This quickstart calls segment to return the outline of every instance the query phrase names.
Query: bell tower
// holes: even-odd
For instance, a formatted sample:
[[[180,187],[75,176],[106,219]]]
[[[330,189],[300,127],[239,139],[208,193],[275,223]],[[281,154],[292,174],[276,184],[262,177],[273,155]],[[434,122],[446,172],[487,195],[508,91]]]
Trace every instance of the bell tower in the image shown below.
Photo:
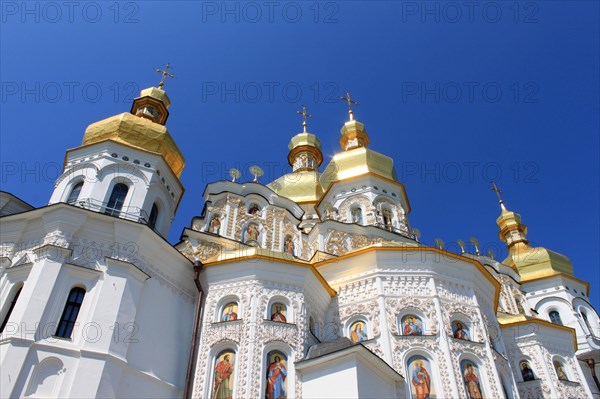
[[[165,78],[174,76],[168,72],[169,64],[165,70],[156,70],[163,75],[159,85],[142,90],[139,97],[134,100],[130,112],[122,113],[94,123],[86,128],[81,146],[66,151],[63,173],[57,181],[49,204],[63,202],[116,217],[146,224],[162,236],[166,236],[184,191],[180,178],[185,164],[184,157],[165,125],[169,115],[170,100],[164,89]]]

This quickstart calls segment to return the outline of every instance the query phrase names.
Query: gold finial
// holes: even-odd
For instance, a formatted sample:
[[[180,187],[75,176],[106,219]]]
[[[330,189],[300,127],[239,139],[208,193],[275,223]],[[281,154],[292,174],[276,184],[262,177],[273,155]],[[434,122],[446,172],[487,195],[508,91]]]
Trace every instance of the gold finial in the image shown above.
[[[303,121],[303,132],[306,133],[307,131],[307,118],[309,118],[313,116],[307,113],[307,111],[306,106],[303,105],[302,107],[302,111],[297,111],[297,114],[302,115]]]
[[[156,73],[157,72],[161,73],[162,77],[160,82],[159,83],[158,87],[159,89],[163,89],[164,87],[165,79],[168,77],[173,78],[175,77],[174,74],[169,73],[168,71],[171,67],[169,63],[167,63],[165,69],[166,70],[156,69]]]
[[[349,92],[347,92],[346,95],[346,97],[340,97],[341,100],[347,102],[349,111],[348,110],[350,120],[354,120],[352,106],[355,105],[359,105],[359,103],[351,98],[351,96]]]
[[[501,197],[502,192],[497,186],[495,182],[492,182],[492,184],[490,188],[493,191],[495,191],[502,209],[506,209],[503,201]]]

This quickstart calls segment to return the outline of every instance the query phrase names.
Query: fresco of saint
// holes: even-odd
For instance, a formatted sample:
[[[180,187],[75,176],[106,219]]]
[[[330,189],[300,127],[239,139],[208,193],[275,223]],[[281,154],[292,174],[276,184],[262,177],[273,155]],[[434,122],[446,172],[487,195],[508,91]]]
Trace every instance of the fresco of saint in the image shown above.
[[[531,381],[535,380],[535,376],[532,369],[527,361],[524,361],[520,362],[520,367],[522,375],[524,381]]]
[[[462,322],[458,321],[453,321],[452,326],[453,334],[454,338],[466,340],[470,340],[470,336],[468,330]]]
[[[407,315],[402,318],[401,324],[402,326],[402,335],[409,336],[418,336],[423,335],[422,328],[422,322],[417,316],[411,315]]]
[[[237,320],[238,317],[237,312],[238,305],[234,302],[230,302],[232,303],[229,303],[224,307],[222,317],[222,321],[230,321]]]
[[[250,223],[252,224],[249,224],[246,230],[245,236],[245,240],[246,242],[251,241],[258,241],[258,238],[260,234],[259,228],[257,227],[259,226],[254,223]]]
[[[355,343],[368,340],[366,325],[364,321],[355,321],[350,327],[350,334],[351,340]]]
[[[274,303],[271,307],[271,321],[282,322],[287,322],[287,319],[285,314],[286,312],[286,306],[280,303]]]
[[[407,368],[410,379],[411,391],[411,395],[412,399],[435,399],[435,394],[431,379],[431,370],[429,361],[422,356],[416,355],[409,359]]]
[[[208,232],[216,234],[219,234],[221,223],[218,215],[214,215],[211,220],[209,226]]]
[[[479,374],[477,366],[472,362],[468,360],[463,360],[461,363],[461,367],[468,396],[469,399],[482,399],[483,397],[481,388],[480,383]]]
[[[214,370],[214,379],[211,398],[214,399],[232,399],[233,385],[234,359],[235,355],[231,350],[226,350],[221,352],[217,358],[217,363]]]
[[[287,372],[287,357],[282,353],[278,351],[271,351],[267,356],[269,364],[267,369],[267,373],[266,399],[286,399],[287,384],[286,382]]]

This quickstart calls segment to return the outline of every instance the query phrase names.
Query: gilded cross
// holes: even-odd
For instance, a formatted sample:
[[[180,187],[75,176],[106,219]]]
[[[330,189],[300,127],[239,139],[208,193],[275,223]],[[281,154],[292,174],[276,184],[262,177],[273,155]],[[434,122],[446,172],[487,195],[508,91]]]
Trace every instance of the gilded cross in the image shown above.
[[[340,97],[341,100],[347,102],[349,111],[348,111],[350,119],[351,120],[353,120],[353,113],[352,106],[355,105],[359,105],[359,103],[351,98],[351,96],[349,92],[347,92],[346,95],[346,97]]]
[[[303,105],[302,110],[303,111],[297,111],[297,114],[301,115],[303,119],[303,130],[306,134],[307,130],[307,118],[309,118],[313,116],[307,113],[307,111],[306,106]]]
[[[497,196],[500,203],[503,203],[503,200],[502,200],[500,195],[502,192],[497,186],[494,181],[492,184],[490,188],[491,190],[495,191]]]
[[[167,77],[172,78],[176,77],[174,76],[175,75],[168,72],[168,71],[171,67],[169,63],[167,63],[165,69],[166,70],[156,69],[156,73],[157,72],[161,73],[162,77],[160,82],[158,86],[159,89],[163,89],[164,87],[165,81]]]

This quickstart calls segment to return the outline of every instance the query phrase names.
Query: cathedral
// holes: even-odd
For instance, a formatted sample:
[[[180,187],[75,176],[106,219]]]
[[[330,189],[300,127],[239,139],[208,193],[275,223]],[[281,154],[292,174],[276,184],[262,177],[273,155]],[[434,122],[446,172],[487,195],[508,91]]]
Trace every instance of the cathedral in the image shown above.
[[[348,116],[339,136],[340,150],[330,159],[324,159],[319,138],[308,130],[306,109],[302,110],[303,131],[290,137],[287,159],[292,171],[270,182],[261,181],[262,169],[252,167],[253,181],[239,181],[240,171],[231,169],[231,178],[206,185],[202,205],[174,244],[166,240],[184,191],[180,178],[185,165],[184,155],[167,129],[170,100],[164,88],[165,69],[160,85],[142,90],[131,110],[88,125],[80,146],[66,151],[62,174],[57,180],[47,205],[35,208],[11,193],[0,192],[1,238],[0,269],[0,398],[195,398],[218,399],[400,398],[423,399],[462,398],[600,398],[600,320],[589,299],[589,283],[576,278],[570,259],[549,249],[531,246],[522,217],[498,195],[497,233],[508,249],[507,259],[495,259],[493,253],[468,252],[462,243],[460,254],[445,250],[440,239],[435,246],[424,245],[410,222],[411,205],[404,185],[397,178],[392,158],[369,149],[370,135],[353,113],[354,101],[347,94]]]

